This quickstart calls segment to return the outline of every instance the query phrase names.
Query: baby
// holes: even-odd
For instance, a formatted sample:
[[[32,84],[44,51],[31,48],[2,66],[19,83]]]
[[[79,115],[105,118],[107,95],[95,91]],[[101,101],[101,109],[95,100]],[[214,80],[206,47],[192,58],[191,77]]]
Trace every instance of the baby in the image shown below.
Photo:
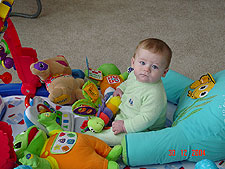
[[[131,64],[133,71],[129,74],[128,79],[119,86],[117,88],[113,95],[116,96],[120,96],[122,102],[119,107],[120,111],[117,115],[110,129],[104,130],[100,133],[95,133],[88,132],[86,133],[99,138],[106,142],[107,144],[112,145],[120,144],[121,140],[126,133],[146,131],[158,130],[163,128],[165,124],[166,118],[167,98],[161,78],[165,76],[168,71],[172,55],[172,52],[170,48],[166,43],[161,40],[153,38],[149,38],[140,42],[136,49],[135,53],[131,60]]]

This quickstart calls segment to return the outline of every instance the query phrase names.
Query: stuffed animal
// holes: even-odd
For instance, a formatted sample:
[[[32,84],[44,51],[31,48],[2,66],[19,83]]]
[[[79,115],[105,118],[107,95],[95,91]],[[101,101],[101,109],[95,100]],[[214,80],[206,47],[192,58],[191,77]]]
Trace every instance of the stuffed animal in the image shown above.
[[[114,96],[116,97],[112,97],[107,101],[103,101],[101,106],[99,108],[97,114],[96,112],[96,116],[89,119],[87,124],[90,131],[97,133],[101,132],[102,131],[104,127],[109,127],[112,125],[110,124],[109,124],[115,117],[119,109],[119,105],[121,104],[121,100],[119,96]]]
[[[86,76],[91,79],[84,84],[83,88],[83,94],[86,99],[79,100],[72,105],[72,110],[76,115],[87,116],[91,117],[87,122],[85,121],[85,125],[82,125],[82,129],[83,128],[85,132],[88,129],[93,132],[99,133],[105,128],[109,126],[119,109],[119,106],[121,102],[120,97],[111,97],[117,86],[119,86],[123,81],[127,79],[128,72],[121,73],[115,65],[110,63],[107,63],[100,66],[97,70],[89,69],[85,71]],[[101,96],[99,93],[98,86],[100,88]]]
[[[225,87],[225,70],[224,70],[213,75],[209,74],[203,75],[200,80],[194,81],[174,71],[170,70],[165,78],[163,78],[163,81],[167,95],[168,101],[178,105],[174,114],[174,118],[172,126],[158,131],[154,131],[137,133],[130,133],[125,136],[122,142],[123,150],[123,158],[125,163],[130,166],[135,166],[155,164],[160,164],[186,160],[194,162],[197,162],[203,159],[206,159],[214,161],[225,160]]]
[[[79,106],[77,105],[84,101],[80,100],[72,105],[72,110],[74,113],[75,114],[81,116],[88,116],[89,118],[88,120],[83,123],[81,128],[84,130],[81,130],[85,132],[89,130],[93,132],[97,133],[101,132],[104,128],[107,128],[111,126],[111,123],[112,121],[115,117],[119,109],[119,105],[121,104],[121,100],[119,96],[114,96],[116,97],[110,97],[106,100],[103,99],[102,101],[102,105],[99,105],[97,113],[96,110],[89,106],[83,104]]]
[[[91,79],[91,81],[95,83],[100,89],[102,95],[105,96],[105,92],[109,87],[114,89],[118,86],[125,80],[126,80],[128,76],[128,72],[124,72],[122,75],[120,71],[114,64],[110,63],[104,63],[106,64],[102,64],[100,67],[95,70],[89,68],[88,70],[85,70],[85,76],[90,79]],[[96,74],[100,74],[100,76],[97,76],[96,78]]]
[[[2,169],[11,169],[17,166],[16,161],[17,160],[16,155],[13,148],[13,139],[11,126],[6,123],[7,122],[0,121],[0,133],[1,147],[0,160],[1,158],[0,167]]]
[[[38,76],[44,82],[49,93],[48,97],[53,103],[62,105],[67,104],[73,104],[76,100],[81,99],[85,98],[84,97],[82,93],[82,89],[81,89],[84,83],[84,80],[79,78],[75,79],[72,75],[72,71],[65,57],[60,55],[60,56],[55,57],[48,59],[39,61],[32,64],[31,63],[30,69],[33,74]]]
[[[110,147],[104,142],[94,137],[86,135],[85,134],[66,131],[62,131],[61,127],[55,122],[56,114],[54,113],[47,112],[39,115],[39,122],[46,127],[49,132],[49,139],[44,131],[39,129],[35,126],[32,126],[27,129],[27,131],[20,134],[15,137],[14,147],[18,160],[24,165],[29,165],[33,168],[38,169],[69,169],[82,169],[88,168],[97,169],[119,169],[119,165],[115,162],[119,157],[122,151],[121,145],[118,145],[112,148]]]

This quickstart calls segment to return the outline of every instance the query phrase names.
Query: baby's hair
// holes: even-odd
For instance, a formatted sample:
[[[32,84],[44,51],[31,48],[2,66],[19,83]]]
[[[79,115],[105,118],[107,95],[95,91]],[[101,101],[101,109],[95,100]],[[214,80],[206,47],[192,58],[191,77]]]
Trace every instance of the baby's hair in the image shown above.
[[[143,40],[141,42],[140,41],[136,49],[133,57],[135,57],[137,50],[141,48],[142,49],[148,50],[149,51],[153,53],[157,53],[161,54],[166,57],[167,63],[167,67],[168,69],[172,56],[172,51],[168,45],[163,41],[159,39],[153,38],[150,38]]]

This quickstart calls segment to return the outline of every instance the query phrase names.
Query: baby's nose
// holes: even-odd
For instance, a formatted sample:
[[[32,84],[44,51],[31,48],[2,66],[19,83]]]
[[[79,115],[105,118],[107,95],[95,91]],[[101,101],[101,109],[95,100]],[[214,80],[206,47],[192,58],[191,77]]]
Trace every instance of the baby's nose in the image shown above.
[[[149,72],[151,71],[149,66],[145,66],[144,69],[144,71]]]

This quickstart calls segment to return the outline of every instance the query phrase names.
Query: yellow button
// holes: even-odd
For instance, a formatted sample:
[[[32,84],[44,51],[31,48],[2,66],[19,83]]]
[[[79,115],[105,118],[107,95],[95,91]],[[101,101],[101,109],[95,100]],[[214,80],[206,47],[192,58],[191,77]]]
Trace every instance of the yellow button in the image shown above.
[[[44,154],[46,155],[44,156],[46,156],[50,155],[49,154],[48,150],[47,152],[46,150]]]
[[[68,114],[63,114],[63,117],[68,117]]]

